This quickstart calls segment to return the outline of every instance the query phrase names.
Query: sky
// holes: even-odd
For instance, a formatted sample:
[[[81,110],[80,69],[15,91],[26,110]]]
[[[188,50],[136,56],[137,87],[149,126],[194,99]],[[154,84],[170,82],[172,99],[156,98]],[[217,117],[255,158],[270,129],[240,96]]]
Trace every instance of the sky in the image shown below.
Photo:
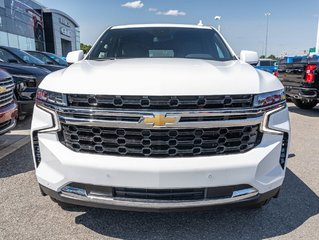
[[[146,23],[178,23],[197,24],[201,19],[205,25],[211,25],[216,27],[220,24],[222,33],[237,54],[242,50],[249,50],[256,51],[261,55],[265,53],[266,25],[267,20],[265,13],[271,13],[269,20],[269,30],[268,53],[278,56],[286,52],[291,53],[309,49],[315,46],[316,40],[319,11],[319,0],[206,0],[142,0],[138,1],[132,0],[37,0],[48,8],[53,8],[61,10],[67,13],[79,23],[81,34],[81,42],[87,44],[93,44],[100,35],[108,26],[125,24]],[[222,16],[219,21],[214,20],[214,16]]]

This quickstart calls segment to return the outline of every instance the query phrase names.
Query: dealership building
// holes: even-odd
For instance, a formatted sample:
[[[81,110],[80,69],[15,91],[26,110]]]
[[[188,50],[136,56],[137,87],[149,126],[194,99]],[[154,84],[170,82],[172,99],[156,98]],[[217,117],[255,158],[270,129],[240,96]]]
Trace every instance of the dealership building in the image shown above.
[[[5,46],[16,47],[25,50],[34,50],[51,52],[61,56],[66,56],[68,52],[80,49],[80,33],[78,23],[71,17],[67,14],[59,10],[53,9],[49,9],[34,0],[0,0],[0,45]]]

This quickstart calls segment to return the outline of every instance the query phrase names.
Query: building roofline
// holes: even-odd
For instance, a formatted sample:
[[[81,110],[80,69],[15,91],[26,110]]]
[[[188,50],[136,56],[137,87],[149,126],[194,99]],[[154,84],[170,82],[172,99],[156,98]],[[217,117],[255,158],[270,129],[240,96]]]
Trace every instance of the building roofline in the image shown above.
[[[77,28],[80,27],[78,23],[70,16],[64,12],[59,10],[55,9],[44,8],[43,11],[45,13],[55,13],[61,15],[71,21]]]

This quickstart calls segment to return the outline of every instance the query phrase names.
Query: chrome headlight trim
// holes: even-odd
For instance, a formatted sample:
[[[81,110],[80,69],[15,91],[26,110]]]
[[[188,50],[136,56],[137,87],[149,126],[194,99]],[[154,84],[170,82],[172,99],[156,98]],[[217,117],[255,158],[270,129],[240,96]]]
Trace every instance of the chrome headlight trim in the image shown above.
[[[39,106],[44,106],[48,105],[55,106],[65,107],[67,106],[67,102],[66,97],[64,94],[46,90],[38,88],[36,95],[36,105]]]
[[[256,108],[261,108],[268,107],[272,106],[272,110],[276,105],[281,104],[282,104],[286,102],[286,95],[284,89],[279,90],[270,92],[269,92],[258,94],[254,96],[253,107]]]

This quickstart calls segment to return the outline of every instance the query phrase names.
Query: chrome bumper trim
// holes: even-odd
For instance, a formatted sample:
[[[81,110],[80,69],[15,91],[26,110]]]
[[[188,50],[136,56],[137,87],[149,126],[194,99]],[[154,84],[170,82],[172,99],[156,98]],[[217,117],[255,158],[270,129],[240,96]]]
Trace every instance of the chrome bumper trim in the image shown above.
[[[154,124],[149,124],[141,122],[113,121],[109,121],[105,120],[73,118],[71,117],[59,116],[60,122],[69,125],[74,125],[94,127],[100,127],[119,128],[154,129],[163,128],[167,129],[168,128],[213,128],[222,127],[251,126],[259,124],[263,121],[264,117],[259,117],[251,118],[243,120],[226,120],[206,121],[188,122],[168,123],[163,127],[156,127],[152,125]],[[171,117],[171,115],[167,113],[166,117]]]
[[[14,120],[11,120],[11,123],[7,128],[0,130],[0,135],[1,135],[9,131],[15,127],[16,125],[16,119],[12,119]]]
[[[204,207],[221,205],[228,204],[236,203],[245,200],[258,196],[259,192],[254,188],[249,188],[233,192],[233,196],[229,198],[215,199],[208,200],[188,201],[169,201],[171,202],[163,201],[164,202],[156,201],[146,201],[118,200],[114,198],[110,198],[101,196],[81,196],[77,194],[64,192],[60,192],[59,196],[67,199],[80,201],[84,203],[88,203],[114,206],[119,207],[132,208],[155,209],[179,209],[183,208]]]

